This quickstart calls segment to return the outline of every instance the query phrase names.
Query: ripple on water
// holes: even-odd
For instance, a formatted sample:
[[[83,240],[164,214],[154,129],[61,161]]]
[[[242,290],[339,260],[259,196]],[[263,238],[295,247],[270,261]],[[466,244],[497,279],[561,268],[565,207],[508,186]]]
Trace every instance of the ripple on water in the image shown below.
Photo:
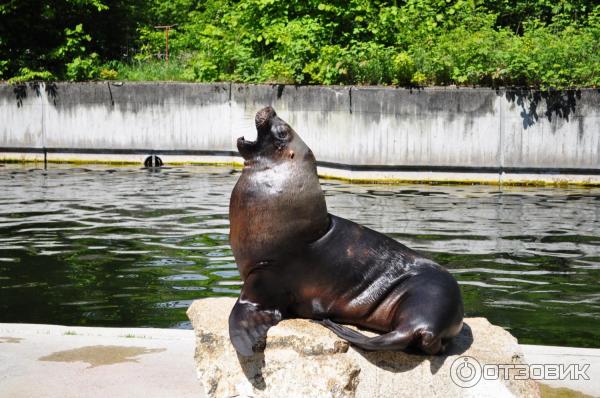
[[[190,328],[184,311],[194,298],[239,294],[241,282],[228,241],[228,198],[240,172],[227,167],[180,167],[150,173],[143,169],[94,166],[81,168],[53,165],[46,171],[5,164],[0,170],[0,311],[0,322],[26,322],[113,326],[142,326]],[[484,316],[512,331],[522,343],[585,346],[597,346],[600,339],[600,254],[600,189],[506,188],[487,186],[401,185],[348,184],[330,179],[322,183],[330,212],[386,233],[449,268],[461,285],[467,316]]]
[[[172,275],[161,277],[160,278],[161,280],[170,281],[197,281],[206,280],[210,279],[207,276],[199,274],[175,274],[177,275]]]

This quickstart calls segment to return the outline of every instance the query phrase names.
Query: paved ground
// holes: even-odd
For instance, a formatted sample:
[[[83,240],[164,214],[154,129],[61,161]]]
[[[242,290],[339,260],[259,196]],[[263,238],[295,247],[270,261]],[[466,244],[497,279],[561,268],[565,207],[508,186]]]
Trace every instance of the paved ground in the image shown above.
[[[194,349],[194,336],[192,330],[182,330],[135,328],[93,328],[0,323],[0,398],[43,398],[100,397],[123,398],[127,397],[158,398],[202,398],[204,394],[195,374],[193,357]],[[588,375],[590,380],[544,381],[554,388],[567,388],[600,398],[600,349],[589,349],[523,345],[525,360],[531,364],[589,364]],[[561,396],[566,392],[555,389],[556,396]]]
[[[584,393],[593,397],[600,397],[600,349],[592,349],[568,347],[528,345],[521,345],[525,357],[525,361],[530,364],[554,364],[568,366],[572,364],[581,366],[590,365],[586,373],[590,380],[584,380],[578,377],[578,380],[572,380],[568,377],[561,380],[544,380],[543,383],[554,388],[567,388]]]
[[[200,398],[204,396],[201,386],[196,378],[193,358],[195,345],[193,330],[106,328],[91,328],[18,324],[0,324],[0,398],[50,397],[54,398],[87,397],[117,398],[134,397],[152,398],[189,397]]]

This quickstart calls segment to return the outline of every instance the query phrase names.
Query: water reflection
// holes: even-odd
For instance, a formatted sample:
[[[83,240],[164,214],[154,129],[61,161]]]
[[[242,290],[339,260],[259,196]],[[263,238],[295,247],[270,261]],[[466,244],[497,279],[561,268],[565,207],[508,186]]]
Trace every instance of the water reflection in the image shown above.
[[[184,311],[191,300],[199,297],[238,294],[240,282],[228,242],[228,199],[239,172],[225,167],[182,167],[150,172],[141,169],[94,167],[78,168],[54,166],[47,171],[6,164],[0,172],[0,322],[31,322],[79,325],[189,327]],[[600,289],[596,286],[600,276],[600,189],[503,188],[484,186],[354,185],[328,180],[322,182],[330,211],[385,233],[422,252],[449,268],[460,282],[469,316],[483,316],[511,330],[523,343],[598,346],[600,325]]]

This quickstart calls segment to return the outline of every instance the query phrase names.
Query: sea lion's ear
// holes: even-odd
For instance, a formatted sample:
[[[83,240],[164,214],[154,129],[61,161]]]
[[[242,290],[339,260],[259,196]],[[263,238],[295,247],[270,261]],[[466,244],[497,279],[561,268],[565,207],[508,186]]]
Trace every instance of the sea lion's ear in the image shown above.
[[[247,302],[241,303],[239,298],[232,310],[229,319],[229,329],[230,339],[234,347],[239,354],[243,356],[252,356],[262,344],[264,348],[265,339],[269,328],[277,324],[282,318],[281,313],[277,310],[261,310],[257,304]]]

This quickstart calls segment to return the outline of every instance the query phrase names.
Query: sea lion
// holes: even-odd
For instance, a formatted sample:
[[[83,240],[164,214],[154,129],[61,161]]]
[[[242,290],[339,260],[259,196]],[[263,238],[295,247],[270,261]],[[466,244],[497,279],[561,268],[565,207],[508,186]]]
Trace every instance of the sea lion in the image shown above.
[[[312,152],[295,131],[269,106],[256,113],[257,140],[249,141],[242,137],[237,140],[238,150],[245,160],[243,171],[232,192],[230,203],[230,243],[243,283],[241,293],[229,317],[230,340],[239,354],[249,357],[265,337],[269,328],[285,318],[305,318],[317,321],[357,347],[367,350],[402,350],[413,346],[429,354],[437,354],[443,351],[447,342],[461,330],[463,317],[462,297],[457,282],[444,268],[391,238],[350,221],[328,213],[316,170],[316,161]],[[383,333],[376,337],[368,337],[339,323],[350,324]]]

